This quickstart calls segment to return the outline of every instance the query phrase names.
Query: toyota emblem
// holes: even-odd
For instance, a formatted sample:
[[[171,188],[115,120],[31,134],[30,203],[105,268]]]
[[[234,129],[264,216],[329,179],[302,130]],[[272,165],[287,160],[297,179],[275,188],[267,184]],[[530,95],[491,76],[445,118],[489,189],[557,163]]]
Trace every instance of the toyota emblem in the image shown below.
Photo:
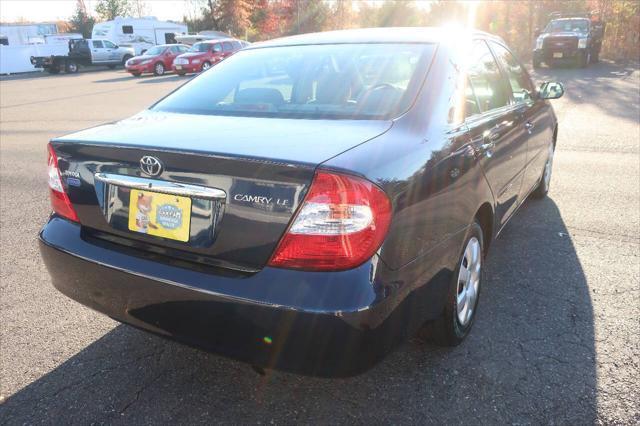
[[[151,156],[143,156],[140,161],[140,167],[143,172],[148,175],[153,176],[157,176],[161,174],[163,170],[163,165],[160,160],[155,157]]]

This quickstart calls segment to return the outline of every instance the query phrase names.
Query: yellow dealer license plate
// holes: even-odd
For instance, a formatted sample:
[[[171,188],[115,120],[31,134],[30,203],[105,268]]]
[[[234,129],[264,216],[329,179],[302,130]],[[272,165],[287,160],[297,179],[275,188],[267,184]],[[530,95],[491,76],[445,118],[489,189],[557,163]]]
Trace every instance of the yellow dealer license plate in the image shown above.
[[[563,57],[563,53],[561,52],[554,52],[553,54],[553,58],[561,58]]]
[[[182,66],[181,65],[177,65],[174,67],[178,70],[181,70],[182,68]]]
[[[191,198],[132,189],[130,193],[130,203],[128,223],[128,228],[132,231],[165,238],[185,242],[189,240],[191,205]]]

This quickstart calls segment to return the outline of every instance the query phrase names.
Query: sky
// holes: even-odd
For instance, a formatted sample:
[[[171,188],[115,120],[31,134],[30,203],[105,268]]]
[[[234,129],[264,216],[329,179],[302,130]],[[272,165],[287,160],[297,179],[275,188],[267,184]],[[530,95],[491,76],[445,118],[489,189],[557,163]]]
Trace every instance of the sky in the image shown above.
[[[68,20],[75,12],[76,0],[0,0],[0,22],[16,22],[20,21],[37,22],[42,22],[62,20]],[[154,16],[161,20],[183,21],[183,16],[193,16],[198,9],[198,0],[144,0],[147,10],[146,16]],[[85,5],[92,15],[98,0],[85,0]],[[425,0],[416,2],[419,8],[426,7],[431,2]],[[371,3],[376,3],[376,0],[367,0]]]
[[[68,20],[75,12],[76,4],[76,0],[0,0],[0,22],[12,22],[23,20],[34,22],[40,22],[62,20]],[[194,1],[190,0],[148,0],[144,2],[148,11],[147,15],[156,17],[162,20],[170,20],[181,21],[184,15],[189,15],[189,10],[193,8]],[[98,0],[85,0],[85,5],[92,15]]]

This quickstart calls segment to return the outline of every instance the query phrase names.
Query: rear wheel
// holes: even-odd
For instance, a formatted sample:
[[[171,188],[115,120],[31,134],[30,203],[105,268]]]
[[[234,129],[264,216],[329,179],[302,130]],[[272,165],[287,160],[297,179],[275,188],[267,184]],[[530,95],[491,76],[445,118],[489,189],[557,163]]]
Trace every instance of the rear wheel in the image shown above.
[[[65,71],[68,73],[77,73],[78,71],[78,65],[73,61],[67,61],[65,67]]]
[[[211,63],[208,61],[206,61],[202,64],[201,69],[203,72],[206,71],[211,68]]]
[[[475,320],[482,280],[482,268],[484,248],[483,233],[480,225],[476,219],[470,227],[451,282],[443,314],[439,319],[425,325],[421,333],[425,337],[430,340],[435,340],[442,345],[455,346],[462,342],[469,332]]]
[[[532,193],[533,198],[544,198],[547,194],[549,190],[552,171],[553,162],[554,154],[554,148],[553,144],[549,144],[548,153],[548,157],[544,167],[540,181],[536,189]]]
[[[161,62],[159,62],[154,65],[154,75],[159,76],[165,75],[164,74],[165,72],[165,68],[163,63]]]

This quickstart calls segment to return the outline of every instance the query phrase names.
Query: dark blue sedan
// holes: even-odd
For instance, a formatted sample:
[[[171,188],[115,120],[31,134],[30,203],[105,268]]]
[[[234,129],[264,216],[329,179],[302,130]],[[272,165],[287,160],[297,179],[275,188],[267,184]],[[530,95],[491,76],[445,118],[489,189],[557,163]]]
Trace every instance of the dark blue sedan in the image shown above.
[[[450,32],[440,29],[397,28],[343,31],[303,35],[252,45],[190,81],[148,109],[130,118],[54,139],[49,143],[49,182],[53,213],[39,235],[41,252],[57,289],[75,300],[126,324],[258,366],[326,376],[352,375],[366,370],[407,337],[425,328],[443,344],[456,345],[468,335],[477,313],[484,261],[492,242],[528,196],[543,197],[548,192],[558,125],[548,100],[563,95],[562,84],[547,82],[536,88],[524,67],[500,39],[482,32]]]

